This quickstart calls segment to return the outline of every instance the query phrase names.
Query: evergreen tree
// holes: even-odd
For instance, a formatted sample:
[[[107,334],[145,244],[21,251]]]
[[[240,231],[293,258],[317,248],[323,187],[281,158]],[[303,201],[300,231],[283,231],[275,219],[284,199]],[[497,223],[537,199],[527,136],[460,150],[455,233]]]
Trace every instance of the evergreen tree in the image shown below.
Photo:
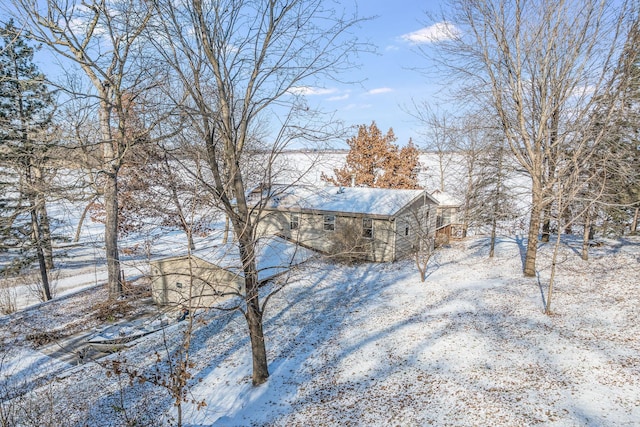
[[[351,150],[347,155],[345,167],[334,169],[334,178],[322,173],[322,179],[335,185],[346,186],[353,185],[376,188],[400,188],[411,189],[418,188],[417,179],[417,168],[419,164],[419,152],[411,140],[407,146],[399,150],[395,144],[396,138],[391,128],[384,136],[374,121],[370,126],[359,125],[357,136],[346,140]]]
[[[5,178],[0,186],[4,187],[0,207],[3,211],[1,227],[5,249],[14,249],[22,251],[19,263],[14,267],[21,268],[27,266],[34,259],[38,261],[43,289],[43,299],[51,299],[47,270],[53,266],[49,225],[45,197],[47,179],[46,174],[51,147],[47,139],[51,129],[51,115],[53,108],[53,97],[44,81],[44,77],[33,62],[34,48],[28,44],[24,34],[10,20],[0,32],[3,44],[0,48],[0,139],[1,165]]]
[[[618,193],[619,197],[618,201],[622,206],[622,221],[625,226],[630,215],[632,217],[630,231],[633,235],[637,232],[640,209],[640,55],[637,55],[633,65],[630,69],[630,75],[626,85],[619,112],[618,122],[621,129],[618,143],[613,145],[618,163],[613,180],[613,189],[611,193]]]
[[[612,101],[604,97],[600,98],[598,108],[594,110],[593,128],[589,130],[594,134],[607,131],[602,144],[598,147],[589,164],[590,172],[598,178],[590,183],[581,194],[581,199],[589,203],[596,200],[601,202],[588,208],[579,202],[573,210],[584,211],[583,217],[584,231],[583,258],[587,259],[588,241],[593,238],[596,226],[600,226],[602,232],[617,235],[623,234],[627,228],[634,234],[637,230],[638,216],[640,209],[640,57],[637,56],[627,73],[620,81],[620,99],[615,101],[613,109],[607,105]]]

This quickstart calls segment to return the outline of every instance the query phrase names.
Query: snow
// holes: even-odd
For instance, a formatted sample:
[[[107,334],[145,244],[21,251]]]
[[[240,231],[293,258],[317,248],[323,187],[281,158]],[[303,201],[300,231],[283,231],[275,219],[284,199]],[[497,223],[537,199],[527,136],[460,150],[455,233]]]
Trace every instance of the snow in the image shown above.
[[[256,259],[259,281],[264,281],[286,272],[292,267],[305,262],[317,254],[313,251],[296,245],[282,238],[275,237],[259,239],[256,250]],[[202,247],[191,252],[192,255],[213,264],[243,276],[242,267],[237,245],[232,243]],[[183,256],[187,255],[186,250]]]
[[[271,208],[291,209],[295,211],[300,210],[312,210],[316,212],[331,212],[358,213],[367,215],[392,216],[405,206],[425,194],[424,190],[406,190],[354,187],[340,187],[332,186],[320,187],[305,185],[295,185],[278,188],[272,188],[272,197],[269,202]]]
[[[267,302],[264,322],[270,377],[263,386],[251,386],[251,352],[245,319],[239,311],[200,311],[194,318],[189,355],[191,379],[183,408],[184,426],[420,426],[425,425],[568,426],[640,426],[640,237],[602,239],[602,245],[591,249],[589,262],[580,259],[580,240],[563,237],[551,315],[543,314],[550,269],[552,245],[540,244],[536,278],[523,278],[521,253],[527,244],[520,235],[501,236],[493,259],[488,258],[488,237],[477,236],[454,242],[438,251],[430,264],[427,279],[423,284],[411,259],[390,263],[342,264],[318,257],[296,267],[283,279],[289,282]],[[98,225],[87,223],[79,245],[58,249],[57,299],[41,304],[26,292],[18,294],[21,311],[0,318],[0,409],[28,410],[31,425],[80,425],[93,427],[131,425],[175,425],[176,409],[167,390],[150,382],[131,381],[127,375],[115,375],[114,361],[146,375],[166,373],[166,359],[179,348],[190,322],[176,322],[172,312],[152,305],[149,298],[126,299],[133,308],[127,317],[99,321],[97,314],[108,293],[103,283],[105,269]],[[110,330],[132,331],[138,317],[150,312],[147,325],[155,326],[160,318],[174,320],[167,327],[136,340],[112,354],[91,356],[81,364],[69,342]],[[186,237],[175,230],[163,230],[158,236],[145,233],[131,237],[124,245],[146,249],[122,259],[129,282],[146,274],[149,260],[185,253]],[[216,231],[196,239],[197,248],[220,243],[220,224],[214,224]],[[57,207],[69,231],[81,209]],[[62,338],[40,345],[31,338],[41,333]],[[261,301],[271,289],[279,289],[282,282],[264,287]]]
[[[440,206],[450,206],[457,207],[462,206],[463,203],[450,194],[446,192],[438,190],[436,190],[431,193],[431,196],[437,200]]]
[[[344,265],[322,260],[312,261],[293,271],[289,284],[271,299],[266,311],[265,330],[271,375],[267,383],[258,387],[251,386],[251,357],[245,322],[240,313],[205,312],[192,336],[191,359],[195,362],[189,396],[194,401],[206,401],[206,406],[197,411],[195,404],[184,404],[185,426],[399,425],[496,425],[513,426],[539,424],[557,426],[594,425],[627,426],[640,424],[640,323],[638,318],[640,258],[640,239],[613,241],[593,250],[590,261],[581,261],[576,252],[579,242],[566,240],[562,248],[562,272],[555,292],[554,315],[545,316],[541,297],[549,272],[550,245],[540,246],[540,278],[522,278],[519,239],[503,238],[498,244],[495,259],[488,259],[487,238],[478,237],[456,242],[438,253],[426,282],[421,283],[412,262]],[[126,359],[129,364],[149,369],[164,341],[178,343],[185,326],[184,322],[138,340],[134,345],[104,359],[70,368],[50,360],[47,377],[58,379],[36,387],[32,393],[56,392],[61,408],[77,408],[67,420],[83,420],[91,426],[114,425],[122,414],[112,409],[123,385],[105,374],[106,360]],[[162,388],[146,384],[125,387],[127,411],[143,420],[163,420],[176,411]],[[43,354],[23,342],[13,342],[21,352],[10,352],[2,370],[17,378],[41,369]]]

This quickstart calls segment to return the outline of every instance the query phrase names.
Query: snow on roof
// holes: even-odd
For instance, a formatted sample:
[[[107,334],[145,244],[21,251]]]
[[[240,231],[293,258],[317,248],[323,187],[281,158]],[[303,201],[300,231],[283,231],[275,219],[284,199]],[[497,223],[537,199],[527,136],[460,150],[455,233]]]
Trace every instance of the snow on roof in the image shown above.
[[[354,187],[344,187],[330,186],[326,187],[304,186],[290,186],[280,185],[271,187],[271,198],[266,207],[271,209],[298,210],[302,211],[309,210],[327,212],[338,212],[371,215],[392,216],[419,197],[426,195],[431,201],[435,201],[423,190],[389,189]]]
[[[440,206],[461,206],[462,202],[450,194],[440,190],[436,190],[431,193],[432,197],[437,200]]]
[[[278,237],[273,236],[258,240],[256,247],[256,257],[258,273],[258,280],[263,281],[285,272],[290,268],[304,262],[313,256],[315,252],[305,248],[300,247],[293,243]],[[204,248],[193,251],[192,255],[214,265],[239,275],[243,276],[242,266],[237,245],[233,243],[229,243],[209,248]]]

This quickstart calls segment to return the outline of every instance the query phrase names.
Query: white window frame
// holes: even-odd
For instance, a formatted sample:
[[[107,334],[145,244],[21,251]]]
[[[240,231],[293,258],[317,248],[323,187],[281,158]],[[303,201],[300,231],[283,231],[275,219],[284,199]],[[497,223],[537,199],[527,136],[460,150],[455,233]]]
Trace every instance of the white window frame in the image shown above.
[[[374,232],[373,229],[374,228],[373,223],[373,219],[369,217],[363,217],[362,220],[362,236],[365,238],[369,239],[373,239]]]
[[[290,219],[289,223],[290,227],[290,230],[298,230],[300,221],[299,214],[295,213],[291,213],[290,215]]]
[[[336,217],[335,215],[324,215],[323,218],[323,230],[331,232],[335,231]]]

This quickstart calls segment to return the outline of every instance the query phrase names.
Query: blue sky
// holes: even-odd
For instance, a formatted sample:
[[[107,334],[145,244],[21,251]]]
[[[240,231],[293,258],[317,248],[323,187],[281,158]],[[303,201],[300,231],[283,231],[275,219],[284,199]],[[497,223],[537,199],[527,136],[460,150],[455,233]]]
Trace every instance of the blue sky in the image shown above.
[[[358,67],[345,73],[340,79],[350,81],[360,81],[360,84],[342,85],[332,81],[321,87],[307,88],[307,102],[327,112],[332,112],[348,126],[368,125],[375,120],[379,128],[385,133],[391,126],[397,137],[397,144],[401,146],[406,144],[411,136],[418,146],[423,146],[425,142],[421,132],[422,128],[407,111],[413,108],[412,102],[434,101],[434,96],[439,87],[439,82],[414,69],[428,67],[427,60],[416,52],[417,43],[426,41],[424,35],[418,32],[425,30],[427,19],[426,11],[437,12],[440,4],[436,1],[424,0],[358,0],[358,13],[359,17],[376,17],[362,23],[356,33],[360,39],[369,41],[376,48],[376,53],[361,53],[357,59]],[[56,76],[57,61],[43,50],[37,53],[35,58],[41,70],[49,77]],[[430,27],[427,37],[439,34],[438,28]],[[346,142],[341,145],[346,149]]]
[[[372,42],[377,49],[377,54],[363,54],[358,58],[361,65],[357,70],[350,71],[353,80],[363,80],[361,85],[340,86],[330,81],[324,89],[325,93],[306,96],[311,105],[318,105],[329,111],[336,111],[336,115],[348,125],[370,124],[373,119],[384,133],[391,127],[398,138],[397,144],[403,146],[412,136],[414,143],[421,145],[425,144],[420,133],[421,128],[406,110],[412,108],[412,99],[419,103],[425,100],[431,101],[439,87],[437,82],[414,69],[428,66],[427,60],[416,52],[416,43],[425,41],[425,34],[419,32],[427,27],[427,18],[426,11],[437,12],[439,7],[438,2],[413,0],[360,0],[358,6],[360,16],[377,16],[377,18],[363,23],[359,31],[359,36]],[[426,38],[437,33],[437,28],[430,27],[430,33],[426,33]]]

